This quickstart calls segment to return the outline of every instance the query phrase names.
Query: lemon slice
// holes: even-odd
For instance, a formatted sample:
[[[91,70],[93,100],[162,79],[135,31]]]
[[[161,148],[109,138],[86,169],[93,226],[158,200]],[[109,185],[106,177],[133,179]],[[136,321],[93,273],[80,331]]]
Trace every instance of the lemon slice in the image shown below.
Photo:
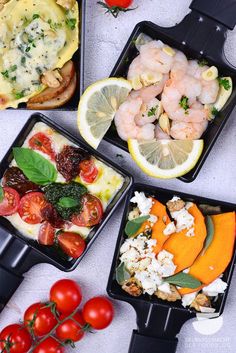
[[[140,141],[133,139],[128,139],[128,145],[129,151],[132,157],[139,167],[147,174],[153,177],[166,179],[175,178],[183,175],[190,171],[196,164],[202,152],[204,143],[203,140],[164,140]]]
[[[96,149],[110,126],[117,110],[121,104],[125,101],[132,88],[131,84],[126,80],[122,78],[109,78],[97,82],[87,88],[81,98],[78,109],[78,126],[80,133],[87,143]]]

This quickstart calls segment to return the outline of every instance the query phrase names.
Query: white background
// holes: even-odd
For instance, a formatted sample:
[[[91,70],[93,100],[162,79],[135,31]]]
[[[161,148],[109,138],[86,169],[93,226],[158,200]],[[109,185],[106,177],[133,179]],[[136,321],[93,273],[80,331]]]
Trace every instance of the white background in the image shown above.
[[[103,10],[97,5],[95,0],[87,0],[85,67],[85,80],[86,86],[98,79],[108,76],[129,36],[136,23],[143,20],[151,20],[163,26],[169,26],[179,22],[188,11],[190,0],[136,0],[134,4],[138,6],[136,10],[125,14],[121,14],[117,20],[108,15],[104,15]],[[58,279],[65,277],[73,278],[81,284],[85,298],[89,298],[95,295],[106,293],[106,286],[120,221],[123,205],[118,210],[99,237],[82,262],[74,272],[66,274],[49,265],[38,265],[25,275],[25,280],[12,299],[8,308],[3,311],[0,317],[0,329],[10,323],[17,322],[27,307],[34,302],[47,299],[47,294],[51,285]],[[117,153],[122,153],[124,157],[121,164],[132,173],[137,181],[205,196],[221,200],[236,202],[236,187],[235,183],[236,167],[236,157],[235,148],[236,132],[235,113],[233,113],[206,162],[196,181],[190,184],[185,184],[177,180],[165,181],[157,180],[145,177],[135,165],[127,154],[103,142],[98,149],[115,161]],[[211,352],[220,353],[224,350],[230,353],[235,352],[236,344],[235,326],[236,318],[236,273],[233,280],[224,314],[224,321],[221,330],[211,336],[204,336],[196,332],[189,321],[179,334],[178,353]],[[127,304],[115,302],[116,316],[113,323],[107,330],[90,335],[77,345],[76,352],[85,353],[127,353],[132,329],[136,327],[134,310]],[[0,158],[2,158],[12,142],[30,115],[30,112],[14,111],[0,112]],[[76,124],[76,113],[60,112],[48,112],[45,114],[78,136]],[[232,63],[236,63],[236,31],[229,33],[226,45],[226,54]],[[20,313],[16,311],[15,306],[19,308]]]

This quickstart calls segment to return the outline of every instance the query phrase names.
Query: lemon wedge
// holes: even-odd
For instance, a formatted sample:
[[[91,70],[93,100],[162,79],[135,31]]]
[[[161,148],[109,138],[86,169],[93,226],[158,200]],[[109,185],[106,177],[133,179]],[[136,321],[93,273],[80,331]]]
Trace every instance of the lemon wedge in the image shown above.
[[[157,178],[169,179],[179,177],[190,171],[196,164],[202,152],[204,144],[203,140],[163,140],[141,141],[133,139],[128,139],[128,145],[129,151],[132,157],[139,167],[148,175]]]
[[[131,84],[126,80],[122,78],[109,78],[97,82],[88,87],[82,96],[78,108],[78,127],[81,135],[89,145],[96,149],[109,128],[112,122],[116,112],[119,107],[126,99],[132,88]]]

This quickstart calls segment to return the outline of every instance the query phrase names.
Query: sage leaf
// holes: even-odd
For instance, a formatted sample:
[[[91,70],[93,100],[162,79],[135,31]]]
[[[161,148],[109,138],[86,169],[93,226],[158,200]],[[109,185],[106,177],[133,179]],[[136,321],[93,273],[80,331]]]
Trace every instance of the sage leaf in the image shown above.
[[[123,284],[126,280],[130,279],[131,275],[130,274],[127,270],[124,263],[122,261],[119,266],[116,269],[116,282],[117,280],[118,284],[123,285]]]
[[[147,220],[148,220],[150,216],[148,214],[147,216],[143,216],[139,217],[127,222],[125,229],[125,234],[129,237],[135,235],[140,228],[143,223]]]
[[[41,185],[45,185],[56,181],[57,177],[57,173],[56,169],[52,163],[38,153],[28,148],[15,147],[13,150],[14,157],[18,166],[23,172],[29,180],[37,184]]]
[[[0,203],[3,201],[4,197],[4,191],[2,186],[0,186]]]
[[[203,254],[204,254],[212,242],[214,237],[214,224],[212,218],[210,216],[206,216],[206,221],[207,235],[205,241],[203,250]]]
[[[64,208],[70,208],[80,205],[80,201],[75,199],[71,197],[61,197],[58,202],[58,205]]]
[[[195,289],[201,286],[202,283],[197,279],[191,275],[186,273],[181,272],[169,277],[165,278],[164,281],[169,283],[180,287],[184,287],[188,288]]]

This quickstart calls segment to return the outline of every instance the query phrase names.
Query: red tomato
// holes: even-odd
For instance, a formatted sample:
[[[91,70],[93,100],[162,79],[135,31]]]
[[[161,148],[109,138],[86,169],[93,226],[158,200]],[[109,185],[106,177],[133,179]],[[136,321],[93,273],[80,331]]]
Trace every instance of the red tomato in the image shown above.
[[[42,222],[43,220],[41,213],[41,210],[46,206],[47,202],[45,198],[43,193],[39,192],[30,192],[21,198],[19,207],[18,212],[23,221],[30,224],[37,224]]]
[[[50,291],[50,301],[55,302],[57,306],[57,309],[60,313],[65,314],[70,314],[78,307],[81,302],[82,298],[81,288],[80,287],[75,281],[67,279],[64,279],[57,281],[52,287]]]
[[[99,223],[103,215],[103,207],[101,201],[96,197],[90,194],[87,194],[83,196],[82,201],[82,213],[73,215],[72,219],[72,223],[73,223],[78,226],[89,227],[93,226]]]
[[[58,235],[57,239],[59,245],[66,254],[71,257],[76,259],[80,257],[83,253],[86,247],[86,243],[84,239],[77,233],[71,232],[62,232]]]
[[[92,159],[90,160],[85,160],[81,162],[79,166],[80,170],[80,178],[86,183],[93,183],[96,179],[98,175],[98,170],[93,160]]]
[[[110,7],[114,7],[112,6],[123,8],[128,8],[133,2],[133,0],[105,0],[106,4]]]
[[[40,227],[39,231],[38,240],[40,244],[49,246],[54,244],[55,230],[49,222],[45,221]]]
[[[35,303],[30,306],[25,312],[24,317],[24,324],[27,328],[31,327],[36,337],[37,336],[43,336],[47,334],[55,327],[57,323],[57,319],[56,318],[49,307],[45,307],[45,304],[41,303]],[[29,324],[33,323],[33,325],[32,326]]]
[[[28,331],[22,326],[18,324],[13,324],[4,328],[0,335],[0,351],[3,353],[27,353],[30,348],[32,344],[32,339]]]
[[[41,342],[33,351],[33,353],[64,353],[65,351],[65,347],[62,346],[57,340],[52,337],[48,337],[48,338]]]
[[[100,330],[105,328],[110,325],[113,319],[114,315],[114,309],[112,304],[107,298],[103,297],[95,297],[91,299],[84,305],[84,306],[82,314],[84,319],[86,323],[90,324],[94,329]]]
[[[8,187],[3,187],[4,195],[2,202],[0,202],[0,216],[6,216],[14,214],[18,209],[20,201],[20,196],[18,192],[12,188]]]
[[[84,332],[83,327],[85,324],[85,322],[81,314],[82,313],[77,312],[73,317],[73,320],[69,319],[60,324],[56,330],[56,335],[60,341],[73,340],[71,341],[76,342],[82,339],[84,335]],[[59,320],[63,320],[64,316],[63,316],[59,318],[61,319]]]
[[[41,132],[39,132],[32,136],[29,141],[29,145],[31,149],[40,151],[48,155],[53,160],[55,160],[55,156],[56,156],[55,152],[52,147],[52,143],[50,138],[45,134]]]

